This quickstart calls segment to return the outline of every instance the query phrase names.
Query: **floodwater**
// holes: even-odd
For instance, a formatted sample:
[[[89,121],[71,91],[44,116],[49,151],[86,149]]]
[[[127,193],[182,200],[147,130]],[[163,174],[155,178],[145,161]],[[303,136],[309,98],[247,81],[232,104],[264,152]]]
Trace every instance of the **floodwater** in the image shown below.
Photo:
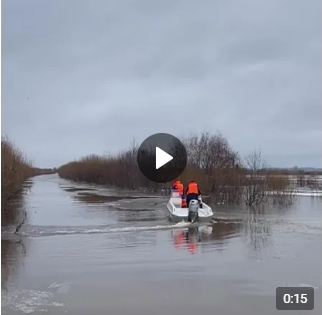
[[[112,190],[96,186],[76,185],[54,175],[34,177],[32,188],[26,197],[24,206],[28,212],[28,221],[21,230],[19,235],[11,235],[12,230],[2,230],[2,314],[46,314],[140,315],[179,314],[266,315],[278,314],[275,305],[275,289],[280,286],[311,286],[315,288],[315,308],[310,314],[321,314],[322,222],[322,198],[301,195],[294,206],[288,209],[263,210],[259,213],[244,209],[215,205],[216,214],[213,223],[192,228],[185,223],[173,223],[168,220],[164,197]],[[303,311],[292,311],[293,314],[303,314]]]

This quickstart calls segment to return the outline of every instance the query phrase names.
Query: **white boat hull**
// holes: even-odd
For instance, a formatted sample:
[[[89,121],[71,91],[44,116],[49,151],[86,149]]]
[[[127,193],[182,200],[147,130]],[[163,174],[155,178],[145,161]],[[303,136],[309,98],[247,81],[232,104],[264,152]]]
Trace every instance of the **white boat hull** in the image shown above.
[[[181,198],[170,198],[170,199],[167,204],[167,208],[169,212],[169,217],[174,221],[180,221],[184,220],[187,221],[188,219],[188,208],[181,208]],[[211,218],[212,220],[214,214],[212,210],[208,205],[203,202],[202,203],[202,208],[198,208],[199,221],[204,222],[211,221]]]

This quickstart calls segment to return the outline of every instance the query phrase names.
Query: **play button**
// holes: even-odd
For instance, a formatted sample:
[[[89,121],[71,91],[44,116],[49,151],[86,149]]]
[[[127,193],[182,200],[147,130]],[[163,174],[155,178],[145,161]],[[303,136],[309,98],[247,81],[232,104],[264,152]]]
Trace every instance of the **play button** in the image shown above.
[[[173,159],[173,157],[158,147],[156,147],[156,169],[158,169]]]
[[[162,133],[158,133],[149,137],[143,141],[138,150],[137,159],[138,166],[142,174],[151,181],[159,183],[164,183],[171,182],[180,176],[186,167],[187,161],[187,155],[185,147],[180,140],[170,134]]]

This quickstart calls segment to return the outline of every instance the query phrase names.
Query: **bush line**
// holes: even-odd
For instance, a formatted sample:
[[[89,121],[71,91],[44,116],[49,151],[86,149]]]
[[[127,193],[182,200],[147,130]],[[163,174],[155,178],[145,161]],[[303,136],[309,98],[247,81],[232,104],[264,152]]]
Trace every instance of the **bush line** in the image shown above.
[[[291,183],[287,176],[282,176],[263,171],[267,166],[263,160],[259,151],[255,151],[243,160],[236,151],[232,149],[226,138],[219,133],[215,134],[203,133],[199,135],[191,135],[181,139],[186,148],[188,156],[188,163],[186,169],[179,178],[185,185],[191,180],[195,180],[199,185],[203,194],[211,195],[213,201],[229,204],[237,204],[258,205],[271,201],[281,203],[290,202],[291,194],[287,191]],[[123,189],[141,190],[158,192],[162,189],[168,189],[170,185],[163,185],[152,182],[145,178],[138,169],[136,158],[139,146],[133,141],[129,149],[122,151],[115,155],[106,156],[90,155],[60,166],[57,171],[60,177],[77,182],[107,185]]]

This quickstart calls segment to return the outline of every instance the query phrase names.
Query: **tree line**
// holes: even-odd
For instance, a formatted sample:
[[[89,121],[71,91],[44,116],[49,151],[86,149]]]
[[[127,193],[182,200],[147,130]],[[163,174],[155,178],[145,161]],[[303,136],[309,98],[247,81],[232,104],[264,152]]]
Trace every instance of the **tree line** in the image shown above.
[[[180,139],[187,151],[187,166],[179,178],[185,186],[191,180],[195,180],[199,185],[203,194],[210,195],[214,201],[229,204],[238,204],[257,205],[271,201],[281,203],[290,202],[292,194],[288,190],[290,183],[289,178],[285,176],[263,171],[267,166],[261,155],[260,151],[255,151],[243,158],[231,146],[226,138],[219,133],[213,134],[204,132],[199,135],[195,134]],[[169,188],[170,183],[166,185],[153,182],[142,175],[137,164],[139,146],[134,140],[128,148],[114,155],[103,156],[95,155],[89,155],[61,166],[57,171],[60,177],[78,182],[85,182],[106,185],[126,189],[151,191],[155,192]],[[153,159],[148,163],[155,163]],[[146,158],[151,159],[151,155]]]

